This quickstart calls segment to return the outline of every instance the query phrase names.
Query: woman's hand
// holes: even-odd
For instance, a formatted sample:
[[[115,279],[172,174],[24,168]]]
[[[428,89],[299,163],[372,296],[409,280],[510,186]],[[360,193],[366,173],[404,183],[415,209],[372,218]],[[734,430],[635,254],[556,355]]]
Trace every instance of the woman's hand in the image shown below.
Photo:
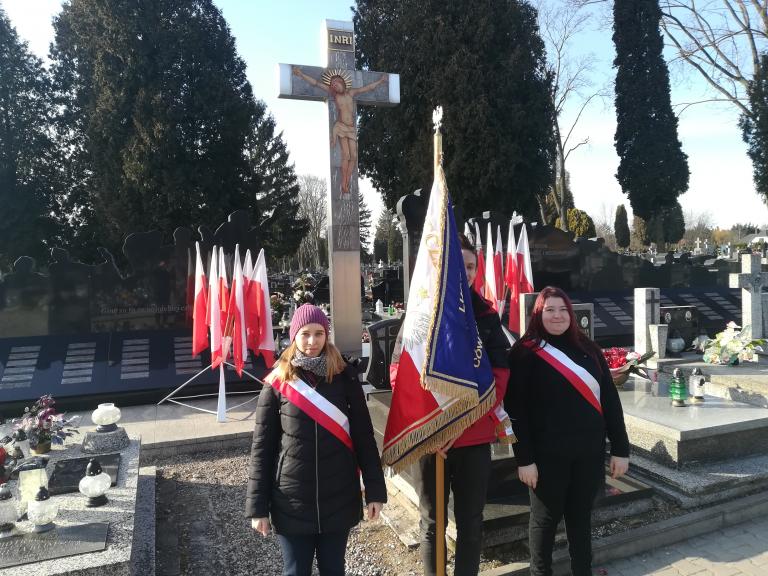
[[[252,528],[266,538],[268,536],[271,529],[270,522],[268,518],[264,517],[265,518],[251,518],[251,524]]]
[[[629,458],[625,457],[611,456],[610,463],[610,471],[611,477],[615,479],[619,478],[625,474],[628,470],[629,462]]]
[[[535,489],[537,485],[538,477],[538,470],[536,464],[518,467],[518,475],[521,482],[533,489]]]
[[[369,521],[378,520],[381,511],[383,507],[383,503],[377,502],[371,502],[367,504],[367,518]]]

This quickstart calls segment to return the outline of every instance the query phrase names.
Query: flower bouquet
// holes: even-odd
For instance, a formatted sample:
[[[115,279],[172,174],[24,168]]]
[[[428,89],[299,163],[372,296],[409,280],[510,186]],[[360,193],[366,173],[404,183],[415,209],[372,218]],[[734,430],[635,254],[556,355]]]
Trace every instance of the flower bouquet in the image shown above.
[[[650,351],[643,355],[636,352],[628,352],[625,348],[614,347],[603,350],[603,354],[610,370],[614,383],[618,387],[623,386],[626,382],[631,374],[635,374],[649,379],[646,369],[642,364],[654,355],[655,351]]]
[[[44,395],[30,407],[26,407],[22,417],[12,420],[15,430],[23,430],[29,440],[31,448],[39,453],[46,452],[52,443],[60,445],[64,443],[65,438],[77,433],[76,427],[79,416],[66,419],[65,414],[56,412],[54,407],[55,401],[51,395]]]
[[[725,330],[715,335],[714,339],[707,340],[703,345],[703,361],[712,364],[724,364],[735,365],[742,361],[750,361],[757,362],[756,352],[763,352],[762,346],[766,343],[766,339],[752,339],[750,333],[749,326],[742,328],[731,321],[726,326]]]

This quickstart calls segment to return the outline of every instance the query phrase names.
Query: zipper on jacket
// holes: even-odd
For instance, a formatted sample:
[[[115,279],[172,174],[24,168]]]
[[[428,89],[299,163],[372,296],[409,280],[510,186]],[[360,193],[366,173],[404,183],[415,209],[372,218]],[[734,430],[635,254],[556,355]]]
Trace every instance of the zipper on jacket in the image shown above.
[[[315,469],[316,467],[316,504],[318,527],[318,532],[322,534],[322,530],[320,517],[319,494],[319,460],[318,437],[318,425],[315,421],[315,435],[316,461],[315,459],[316,464]]]

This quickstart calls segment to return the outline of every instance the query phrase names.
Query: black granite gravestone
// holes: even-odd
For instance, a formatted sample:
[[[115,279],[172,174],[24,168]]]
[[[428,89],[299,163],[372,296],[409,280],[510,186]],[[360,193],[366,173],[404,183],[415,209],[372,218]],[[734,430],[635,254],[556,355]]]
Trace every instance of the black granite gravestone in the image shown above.
[[[81,525],[57,527],[53,530],[43,533],[32,533],[18,534],[12,537],[0,540],[0,568],[5,568],[80,554],[99,551],[106,549],[106,541],[109,523],[90,523]],[[35,574],[31,569],[30,574]]]
[[[105,454],[73,459],[59,460],[55,462],[54,467],[49,480],[49,494],[56,495],[74,492],[78,491],[80,481],[85,475],[87,465],[91,458],[97,459],[102,468],[102,471],[108,474],[112,480],[112,486],[116,485],[119,471],[120,461],[120,453]]]
[[[690,346],[695,338],[699,335],[699,315],[696,306],[662,306],[660,309],[660,315],[661,323],[668,324],[668,331],[669,335],[677,334],[685,340],[686,346]]]

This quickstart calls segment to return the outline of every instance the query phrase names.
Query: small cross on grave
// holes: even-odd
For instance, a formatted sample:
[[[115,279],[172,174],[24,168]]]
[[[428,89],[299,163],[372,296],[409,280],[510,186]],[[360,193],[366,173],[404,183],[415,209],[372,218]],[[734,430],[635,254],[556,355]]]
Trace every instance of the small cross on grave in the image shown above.
[[[743,254],[741,260],[741,274],[729,274],[729,287],[734,288],[741,288],[742,312],[742,326],[751,328],[751,338],[762,338],[764,334],[763,329],[762,288],[768,281],[768,273],[761,271],[761,259],[759,255],[753,254]]]
[[[330,161],[329,212],[329,271],[331,306],[332,332],[335,344],[343,352],[360,354],[361,312],[359,235],[358,183],[357,104],[392,106],[399,103],[399,75],[379,72],[355,70],[354,29],[352,22],[325,20],[322,39],[327,49],[327,67],[280,64],[280,98],[320,101],[327,102],[329,121]]]
[[[660,320],[660,289],[656,288],[635,288],[634,293],[634,350],[642,354],[654,349],[651,340],[651,335],[650,326],[659,324]]]
[[[695,245],[694,254],[697,255],[701,254],[701,241],[699,237],[697,237],[695,243]]]

